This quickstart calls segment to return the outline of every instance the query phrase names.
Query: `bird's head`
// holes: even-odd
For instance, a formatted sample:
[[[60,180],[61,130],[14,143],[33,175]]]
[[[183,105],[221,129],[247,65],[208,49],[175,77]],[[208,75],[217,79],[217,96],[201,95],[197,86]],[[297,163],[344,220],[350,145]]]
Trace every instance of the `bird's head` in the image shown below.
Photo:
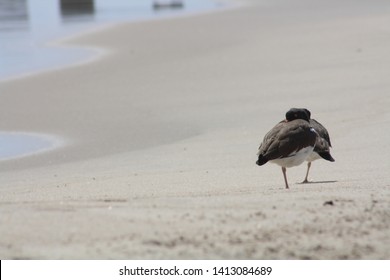
[[[298,119],[302,119],[308,121],[310,120],[311,115],[310,111],[304,108],[292,108],[287,112],[286,113],[286,120],[289,121],[295,120]]]

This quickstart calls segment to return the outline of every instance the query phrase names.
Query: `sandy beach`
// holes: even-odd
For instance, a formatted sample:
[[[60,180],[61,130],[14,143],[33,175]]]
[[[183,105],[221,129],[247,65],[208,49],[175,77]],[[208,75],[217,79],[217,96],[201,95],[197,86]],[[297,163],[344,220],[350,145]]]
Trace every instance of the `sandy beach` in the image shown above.
[[[390,93],[390,3],[383,0],[366,1],[302,0],[251,1],[246,0],[239,7],[183,17],[120,24],[64,40],[60,46],[91,48],[101,53],[94,60],[63,68],[0,82],[0,130],[49,134],[60,139],[63,146],[43,153],[0,162],[0,259],[390,259]],[[278,122],[290,107],[306,107],[330,132],[335,163],[319,160],[313,163],[310,175],[311,184],[300,184],[306,172],[306,164],[287,170],[290,188],[286,191],[280,166],[269,164],[260,167],[255,164],[257,148],[265,134]]]

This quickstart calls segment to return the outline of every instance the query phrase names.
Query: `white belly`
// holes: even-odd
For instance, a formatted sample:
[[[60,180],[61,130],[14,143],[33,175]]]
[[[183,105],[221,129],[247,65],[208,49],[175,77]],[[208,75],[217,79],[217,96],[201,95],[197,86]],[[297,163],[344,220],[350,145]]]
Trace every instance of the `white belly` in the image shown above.
[[[304,148],[297,152],[293,154],[291,154],[287,157],[286,158],[274,159],[269,162],[277,164],[283,167],[290,167],[297,166],[303,163],[313,151],[314,147],[309,146],[309,147]]]
[[[319,154],[315,152],[312,152],[306,159],[306,161],[311,162],[321,158]]]

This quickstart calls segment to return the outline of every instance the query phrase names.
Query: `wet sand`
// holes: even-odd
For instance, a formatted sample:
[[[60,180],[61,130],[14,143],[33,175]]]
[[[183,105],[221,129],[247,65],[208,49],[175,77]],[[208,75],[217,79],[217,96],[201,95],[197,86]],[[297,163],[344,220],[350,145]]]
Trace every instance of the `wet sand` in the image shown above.
[[[389,141],[390,105],[389,4],[385,1],[281,1],[245,1],[245,6],[220,12],[170,19],[118,25],[64,41],[63,45],[89,47],[102,52],[94,61],[18,79],[0,82],[0,130],[43,133],[62,138],[65,145],[56,150],[0,163],[0,259],[323,259],[390,259],[390,208]],[[255,165],[257,148],[265,133],[282,118],[289,107],[305,107],[311,110],[312,116],[328,128],[334,148],[331,152],[337,162],[317,161],[313,163],[310,177],[312,184],[301,185],[306,169],[305,164],[287,171],[291,189],[285,190],[280,167],[270,164],[260,167]]]

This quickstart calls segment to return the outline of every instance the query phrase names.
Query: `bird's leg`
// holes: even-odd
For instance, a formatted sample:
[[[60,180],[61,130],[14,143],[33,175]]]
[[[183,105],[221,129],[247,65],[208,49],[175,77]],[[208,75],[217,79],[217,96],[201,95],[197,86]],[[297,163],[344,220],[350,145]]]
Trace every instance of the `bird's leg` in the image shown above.
[[[311,164],[310,160],[307,165],[307,169],[306,176],[303,182],[301,183],[308,183],[309,181],[308,180],[308,176],[311,165]]]
[[[290,189],[289,188],[286,175],[286,168],[284,167],[282,167],[282,170],[285,182],[286,188],[286,189]]]

